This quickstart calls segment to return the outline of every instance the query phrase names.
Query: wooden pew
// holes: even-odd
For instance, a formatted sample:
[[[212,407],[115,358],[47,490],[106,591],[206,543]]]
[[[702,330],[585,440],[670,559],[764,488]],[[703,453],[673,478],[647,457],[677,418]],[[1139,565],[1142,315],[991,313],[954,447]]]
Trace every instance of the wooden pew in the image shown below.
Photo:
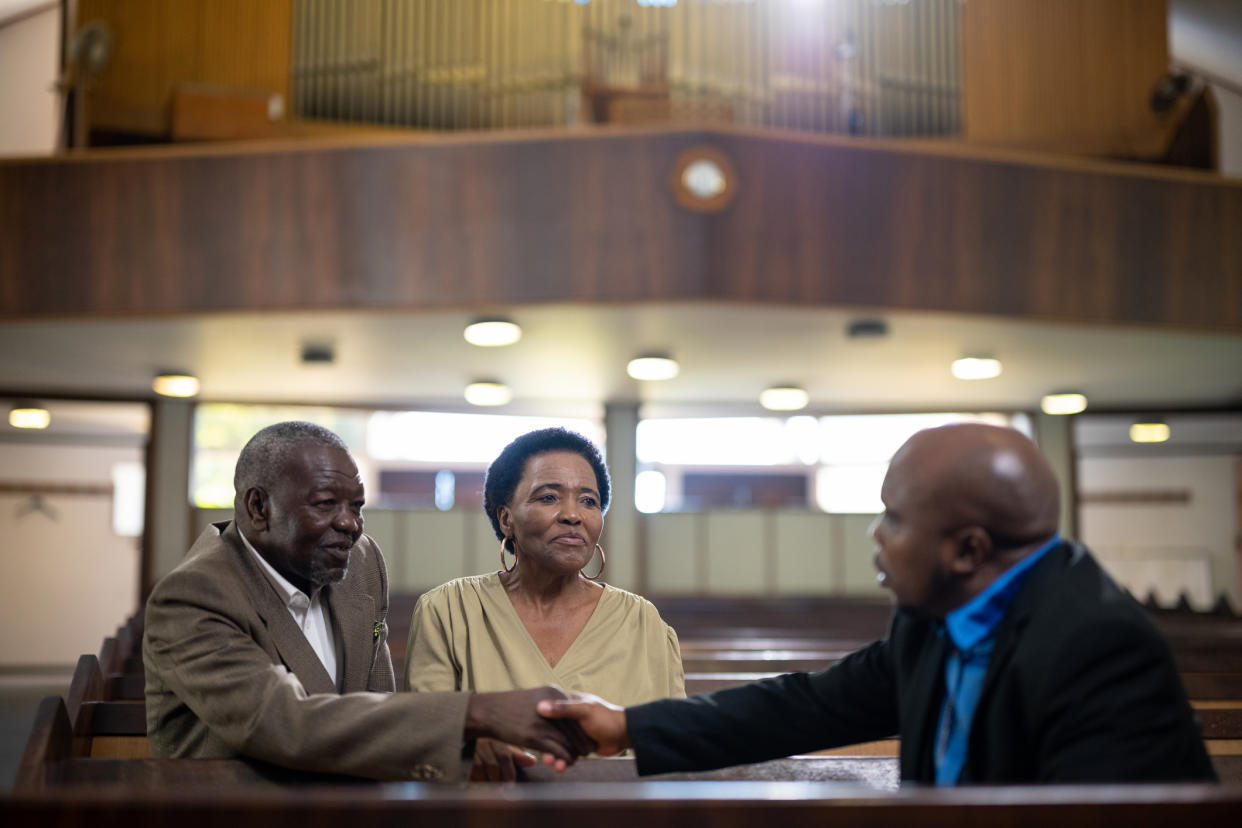
[[[243,828],[289,823],[313,828],[345,824],[460,825],[502,828],[683,828],[687,825],[719,825],[734,828],[803,827],[904,826],[939,828],[1029,827],[1088,828],[1106,824],[1132,827],[1193,825],[1197,828],[1235,828],[1242,805],[1242,788],[1206,785],[1087,786],[911,789],[889,794],[840,782],[717,780],[700,781],[625,781],[571,785],[521,785],[481,784],[462,788],[416,784],[281,789],[273,786],[238,787],[220,783],[141,790],[132,785],[89,786],[9,796],[2,803],[8,825],[123,826],[158,824],[233,826]]]
[[[796,612],[808,609],[808,601],[794,601],[795,613],[786,612],[781,602],[742,600],[734,607],[709,605],[729,603],[714,599],[683,599],[679,612],[700,614],[696,637],[682,639],[688,694],[706,692],[785,672],[820,669],[872,640],[863,637],[825,637],[819,625],[836,614],[855,611],[854,602],[844,601],[844,610],[814,598],[810,603],[826,605],[811,609],[801,618],[806,626],[730,629],[715,624],[723,618],[745,618],[749,623],[758,620],[752,611],[758,603],[762,620],[787,622]],[[1168,628],[1182,663],[1203,669],[1182,674],[1203,722],[1205,738],[1222,777],[1242,781],[1242,712],[1242,671],[1234,671],[1234,649],[1221,646],[1221,638],[1228,642],[1242,627],[1235,617],[1184,612],[1159,614],[1158,621]],[[70,692],[70,720],[79,732],[78,740],[97,756],[146,756],[145,723],[139,711],[116,704],[94,704],[81,714],[83,697]],[[91,696],[95,702],[115,702],[122,699],[141,699],[144,683],[140,668],[140,636],[127,638],[138,657],[137,671],[104,677],[105,688]],[[828,752],[832,754],[895,756],[900,744],[894,739]],[[138,612],[114,638],[116,652],[127,642],[122,630],[142,621]],[[865,602],[870,624],[880,616],[875,602]]]
[[[79,658],[72,677],[65,700],[66,706],[71,723],[76,717],[78,712],[84,702],[101,700],[110,698],[108,682],[104,678],[97,655],[83,654]]]
[[[23,795],[93,786],[128,787],[131,795],[142,795],[172,787],[207,787],[235,791],[238,787],[308,785],[375,784],[369,781],[348,777],[301,773],[260,763],[240,760],[179,760],[144,757],[115,757],[97,752],[76,733],[62,698],[50,696],[41,700],[14,782],[14,791]],[[82,719],[87,729],[95,732],[94,741],[110,730],[132,731],[137,723],[130,713],[118,712],[121,708],[106,703],[86,702]],[[141,710],[140,703],[129,708]],[[141,741],[145,743],[145,725]]]
[[[116,698],[114,691],[122,677],[107,678],[103,675],[97,657],[87,654],[80,657],[71,682],[64,706],[67,718],[71,725],[75,744],[73,751],[74,756],[141,758],[151,756],[146,736],[145,698],[141,688],[133,697],[133,686],[124,686],[120,688],[131,692],[131,698]]]
[[[140,700],[118,701],[88,701],[83,703],[72,723],[77,755],[95,758],[144,758],[152,756],[146,733],[145,702]]]

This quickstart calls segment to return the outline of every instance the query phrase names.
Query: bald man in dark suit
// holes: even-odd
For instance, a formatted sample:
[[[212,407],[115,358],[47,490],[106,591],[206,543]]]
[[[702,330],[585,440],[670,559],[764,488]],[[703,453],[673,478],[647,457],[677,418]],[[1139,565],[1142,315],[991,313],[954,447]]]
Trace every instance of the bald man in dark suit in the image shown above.
[[[888,636],[820,672],[791,674],[707,695],[622,709],[595,698],[539,703],[542,714],[578,720],[604,754],[633,747],[640,774],[709,769],[900,735],[902,780],[930,784],[1210,780],[1216,779],[1166,641],[1131,597],[1108,577],[1084,546],[1058,536],[1059,491],[1051,469],[1032,441],[1012,430],[970,423],[916,433],[894,456],[882,488],[885,511],[872,526],[879,580],[895,594],[897,609]]]

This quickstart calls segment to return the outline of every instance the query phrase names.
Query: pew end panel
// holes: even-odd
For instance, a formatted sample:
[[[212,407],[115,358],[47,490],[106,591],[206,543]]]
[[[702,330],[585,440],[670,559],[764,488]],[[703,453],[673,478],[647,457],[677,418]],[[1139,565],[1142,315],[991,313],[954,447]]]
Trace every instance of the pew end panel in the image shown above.
[[[45,790],[55,782],[50,771],[59,762],[72,756],[73,742],[72,729],[64,701],[58,696],[43,697],[37,708],[31,731],[26,743],[14,780],[14,791],[36,792]]]

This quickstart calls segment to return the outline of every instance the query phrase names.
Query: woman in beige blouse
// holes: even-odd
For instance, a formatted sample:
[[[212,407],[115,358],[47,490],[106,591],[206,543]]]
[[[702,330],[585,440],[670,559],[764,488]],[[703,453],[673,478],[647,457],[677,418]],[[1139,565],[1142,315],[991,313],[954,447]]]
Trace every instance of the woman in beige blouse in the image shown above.
[[[598,543],[610,495],[610,478],[599,451],[587,438],[559,427],[526,433],[509,444],[487,470],[483,506],[500,541],[501,571],[454,580],[422,595],[414,610],[407,648],[406,682],[411,691],[499,691],[556,683],[567,690],[594,693],[626,707],[669,696],[685,696],[683,674],[677,636],[646,599],[601,582],[605,553]],[[475,778],[513,779],[515,766],[534,761],[515,748],[481,739],[476,749]]]

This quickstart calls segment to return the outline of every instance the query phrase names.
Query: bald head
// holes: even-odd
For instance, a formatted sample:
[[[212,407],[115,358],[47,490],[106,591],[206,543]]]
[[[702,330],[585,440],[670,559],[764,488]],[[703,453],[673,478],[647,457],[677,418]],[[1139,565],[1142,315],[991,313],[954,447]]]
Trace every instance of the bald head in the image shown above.
[[[1013,429],[973,423],[950,425],[918,432],[894,455],[889,473],[931,497],[949,520],[960,525],[975,524],[987,530],[999,550],[1021,547],[1048,539],[1058,530],[1060,498],[1057,480],[1045,457],[1030,439]]]
[[[939,618],[979,594],[1007,568],[1056,534],[1059,515],[1059,489],[1049,464],[1031,441],[1013,429],[974,424],[959,424],[918,432],[900,448],[891,461],[881,492],[886,511],[872,524],[871,534],[877,545],[875,561],[881,583],[892,591],[901,606]]]

